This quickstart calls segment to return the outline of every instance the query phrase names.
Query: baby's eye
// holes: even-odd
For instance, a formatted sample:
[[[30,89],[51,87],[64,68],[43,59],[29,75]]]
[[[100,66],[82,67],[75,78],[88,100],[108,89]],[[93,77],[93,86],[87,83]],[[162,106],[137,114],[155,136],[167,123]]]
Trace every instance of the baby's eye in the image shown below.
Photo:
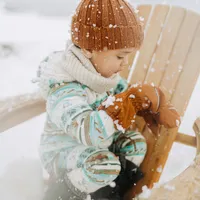
[[[117,56],[118,59],[123,59],[123,57]]]

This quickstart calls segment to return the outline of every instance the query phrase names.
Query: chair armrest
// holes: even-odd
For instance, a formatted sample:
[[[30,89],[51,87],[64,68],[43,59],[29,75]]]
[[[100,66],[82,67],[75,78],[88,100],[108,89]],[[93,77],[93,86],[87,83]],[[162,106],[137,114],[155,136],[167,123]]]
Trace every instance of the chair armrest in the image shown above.
[[[8,98],[0,101],[0,133],[1,133],[11,128],[28,120],[45,112],[45,102],[37,93],[33,93],[31,94],[21,95]]]
[[[193,128],[194,131],[196,136],[193,136],[181,133],[178,133],[176,137],[175,142],[176,142],[187,145],[193,147],[197,148],[195,147],[197,147],[197,138],[195,137],[198,135],[200,135],[200,118],[197,118],[194,123]]]

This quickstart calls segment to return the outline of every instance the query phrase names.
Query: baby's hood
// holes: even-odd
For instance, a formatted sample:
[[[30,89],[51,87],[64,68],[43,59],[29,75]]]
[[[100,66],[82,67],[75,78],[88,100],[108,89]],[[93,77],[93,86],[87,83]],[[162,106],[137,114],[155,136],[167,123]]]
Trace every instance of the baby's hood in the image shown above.
[[[66,50],[62,51],[53,52],[48,56],[40,63],[37,75],[38,76],[37,81],[39,84],[40,91],[43,97],[46,99],[50,90],[52,86],[59,83],[76,81],[82,84],[87,86],[91,89],[98,93],[102,93],[111,89],[115,87],[121,78],[119,74],[115,74],[109,78],[105,78],[98,73],[92,64],[89,59],[88,59],[82,54],[81,49],[77,48],[69,39],[66,45]]]

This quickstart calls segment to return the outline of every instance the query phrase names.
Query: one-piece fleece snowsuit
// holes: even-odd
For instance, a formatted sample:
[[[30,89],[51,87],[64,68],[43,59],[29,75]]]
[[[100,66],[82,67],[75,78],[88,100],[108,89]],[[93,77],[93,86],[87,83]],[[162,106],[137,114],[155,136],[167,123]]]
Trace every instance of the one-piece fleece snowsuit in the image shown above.
[[[39,151],[42,163],[44,167],[51,176],[57,176],[62,168],[67,171],[68,177],[71,181],[73,186],[84,192],[89,193],[93,192],[111,183],[119,175],[121,168],[118,157],[112,152],[107,149],[114,141],[116,146],[116,151],[125,154],[126,158],[139,166],[143,160],[145,155],[147,146],[144,138],[139,132],[129,131],[123,132],[115,128],[112,118],[103,110],[98,111],[98,107],[108,96],[120,93],[126,90],[128,86],[127,81],[117,74],[115,74],[109,78],[104,77],[96,71],[90,60],[83,55],[80,49],[69,40],[64,51],[54,52],[41,62],[38,72],[39,85],[41,93],[46,101],[46,120],[44,130],[41,136]],[[133,142],[128,142],[127,138],[131,138]]]

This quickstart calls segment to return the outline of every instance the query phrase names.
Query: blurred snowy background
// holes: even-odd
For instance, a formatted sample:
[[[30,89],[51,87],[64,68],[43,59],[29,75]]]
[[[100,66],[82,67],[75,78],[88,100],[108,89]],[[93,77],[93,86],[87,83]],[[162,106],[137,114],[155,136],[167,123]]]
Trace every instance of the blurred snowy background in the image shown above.
[[[1,86],[0,99],[10,96],[31,92],[37,89],[36,85],[31,83],[31,79],[35,77],[38,64],[46,55],[55,50],[64,49],[66,40],[69,38],[70,22],[70,17],[80,0],[0,0],[0,84]],[[38,153],[37,149],[41,132],[43,128],[45,114],[44,114],[29,121],[3,133],[0,136],[0,200],[37,200],[41,199],[41,193],[42,185],[37,185],[41,177],[39,173],[41,173],[39,165]],[[192,161],[195,155],[195,149],[177,144],[174,145],[162,177],[160,181],[165,181],[174,177],[184,170]],[[200,79],[199,79],[180,128],[180,132],[194,135],[192,127],[194,120],[200,116]],[[134,4],[153,4],[157,3],[178,5],[195,11],[200,13],[200,4],[199,0],[168,0],[164,1],[156,0],[129,0]]]

